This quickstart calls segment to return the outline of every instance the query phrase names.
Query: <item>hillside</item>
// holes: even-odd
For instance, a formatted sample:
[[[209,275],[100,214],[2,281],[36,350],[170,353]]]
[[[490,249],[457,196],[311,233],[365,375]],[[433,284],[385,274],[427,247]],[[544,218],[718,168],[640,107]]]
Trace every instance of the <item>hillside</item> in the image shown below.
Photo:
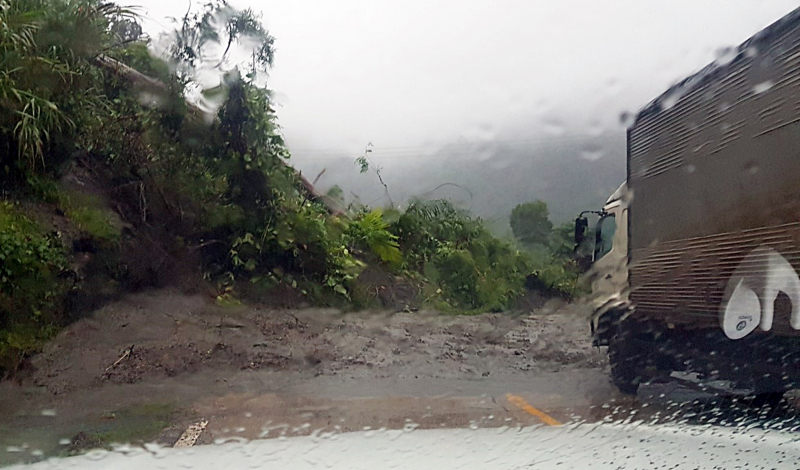
[[[539,263],[509,240],[496,238],[482,221],[448,201],[434,198],[384,210],[377,203],[337,209],[293,168],[265,80],[274,61],[273,39],[252,10],[236,10],[222,1],[188,12],[177,24],[165,57],[154,57],[132,11],[99,1],[29,0],[0,7],[5,62],[0,61],[0,133],[2,137],[0,223],[0,374],[13,377],[25,371],[30,356],[65,326],[129,292],[168,286],[209,296],[222,306],[250,301],[281,305],[309,303],[351,310],[375,307],[413,311],[425,306],[453,313],[501,312],[529,305],[529,286],[544,296],[572,297],[577,291],[578,275],[569,257],[557,254]],[[207,88],[201,78],[215,73],[220,85]],[[560,234],[546,234],[560,246]],[[236,64],[232,57],[251,57]]]

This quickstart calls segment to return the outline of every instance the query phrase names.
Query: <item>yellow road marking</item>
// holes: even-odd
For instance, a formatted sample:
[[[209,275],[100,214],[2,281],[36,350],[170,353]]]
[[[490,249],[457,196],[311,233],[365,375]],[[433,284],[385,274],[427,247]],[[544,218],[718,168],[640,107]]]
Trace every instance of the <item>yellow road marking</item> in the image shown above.
[[[509,402],[514,405],[530,414],[535,416],[541,420],[544,423],[550,426],[559,426],[563,424],[550,416],[527,403],[522,397],[511,394],[507,394],[506,397]]]

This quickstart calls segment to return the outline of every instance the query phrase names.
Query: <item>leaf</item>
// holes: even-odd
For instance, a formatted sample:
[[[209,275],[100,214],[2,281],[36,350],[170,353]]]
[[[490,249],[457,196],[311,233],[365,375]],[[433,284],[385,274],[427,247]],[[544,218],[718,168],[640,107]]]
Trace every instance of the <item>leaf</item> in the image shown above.
[[[334,290],[335,292],[347,297],[348,296],[348,292],[346,288],[342,285],[340,284],[336,284],[338,285],[334,286]]]

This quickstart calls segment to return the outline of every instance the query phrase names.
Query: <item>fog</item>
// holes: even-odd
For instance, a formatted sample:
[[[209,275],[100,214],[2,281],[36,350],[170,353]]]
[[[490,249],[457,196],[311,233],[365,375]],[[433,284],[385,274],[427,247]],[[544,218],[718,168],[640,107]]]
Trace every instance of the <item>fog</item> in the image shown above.
[[[353,162],[369,142],[374,145],[371,159],[381,168],[395,203],[415,196],[449,197],[486,218],[502,220],[515,204],[538,198],[548,201],[555,220],[567,220],[575,211],[600,204],[625,176],[623,112],[634,112],[674,83],[714,60],[727,47],[735,46],[796,7],[796,2],[780,0],[672,1],[497,1],[432,2],[428,1],[237,1],[231,4],[263,12],[263,21],[276,39],[276,63],[267,83],[274,91],[281,125],[293,154],[292,164],[312,179],[325,169],[317,184],[323,189],[336,184],[365,203],[387,204],[383,189],[374,174],[360,174]],[[146,30],[154,36],[171,26],[166,16],[182,16],[189,3],[143,0]],[[456,183],[433,191],[440,183]]]

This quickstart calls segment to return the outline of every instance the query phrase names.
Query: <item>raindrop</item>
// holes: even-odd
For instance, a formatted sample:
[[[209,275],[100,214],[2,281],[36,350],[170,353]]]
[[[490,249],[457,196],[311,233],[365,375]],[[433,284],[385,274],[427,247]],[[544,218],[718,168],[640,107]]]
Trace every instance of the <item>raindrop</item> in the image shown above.
[[[621,82],[614,78],[610,78],[606,83],[606,92],[608,96],[614,96],[619,95],[622,90]]]
[[[628,112],[623,112],[620,116],[620,123],[625,127],[631,127],[635,122],[635,114]]]
[[[566,130],[565,126],[560,120],[556,119],[545,119],[543,123],[544,125],[545,132],[552,135],[563,135]]]
[[[230,436],[232,437],[225,437],[214,439],[213,444],[216,445],[220,445],[232,443],[244,444],[248,443],[246,439],[240,437],[236,437]]]
[[[155,443],[145,443],[144,445],[144,449],[149,452],[151,453],[155,453],[161,450],[162,448],[163,447],[159,444]]]
[[[587,151],[589,150],[581,150],[580,153],[581,158],[593,162],[598,160],[604,156],[604,152],[601,150]]]
[[[662,109],[668,110],[674,107],[681,98],[683,94],[681,90],[674,90],[670,92],[662,99],[661,104]]]
[[[409,433],[415,430],[419,427],[419,424],[413,423],[408,423],[404,426],[403,431],[404,432]]]
[[[715,54],[715,59],[714,63],[719,66],[723,66],[728,64],[734,60],[737,56],[737,52],[736,48],[732,47],[725,47],[717,50]]]
[[[71,439],[65,438],[63,438],[59,440],[59,445],[64,446],[69,445],[72,443]]]
[[[754,94],[759,94],[763,93],[769,90],[774,86],[774,82],[771,80],[767,80],[756,85],[752,88]]]
[[[690,164],[686,166],[686,171],[689,173],[694,173],[696,170],[696,166],[692,164]]]
[[[603,127],[599,121],[593,120],[589,125],[587,130],[587,134],[591,136],[595,137],[599,136],[603,134]]]
[[[48,417],[56,416],[56,414],[57,414],[55,409],[44,409],[41,411],[41,415],[44,416],[50,416]]]
[[[101,460],[106,457],[109,453],[109,451],[101,449],[97,449],[89,451],[84,455],[87,460],[97,461]]]
[[[9,453],[16,453],[23,452],[23,450],[21,447],[15,446],[9,446],[7,447],[6,448],[6,452]]]

